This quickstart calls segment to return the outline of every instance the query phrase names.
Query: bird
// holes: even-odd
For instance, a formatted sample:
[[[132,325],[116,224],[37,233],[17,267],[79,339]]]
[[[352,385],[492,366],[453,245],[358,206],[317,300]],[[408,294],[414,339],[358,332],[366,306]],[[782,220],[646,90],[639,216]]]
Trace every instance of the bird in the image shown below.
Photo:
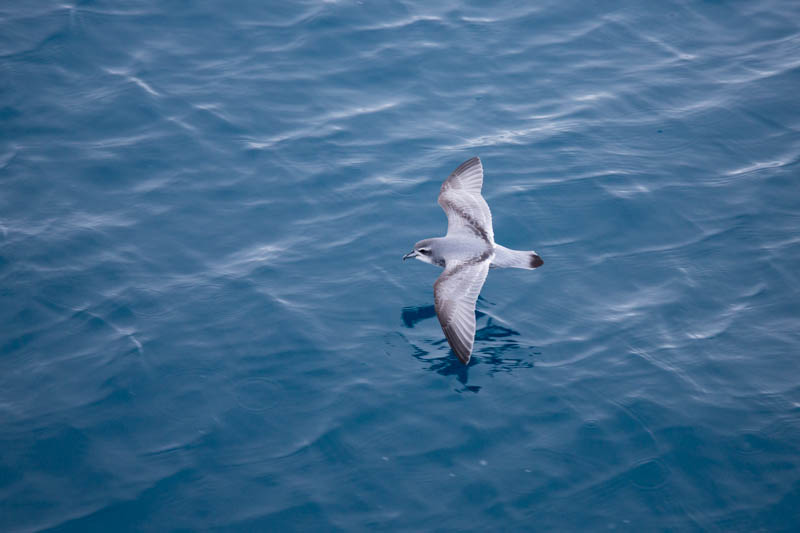
[[[505,268],[536,269],[544,263],[541,257],[534,251],[523,251],[510,249],[495,242],[490,208],[482,196],[483,168],[480,157],[473,157],[457,167],[442,184],[437,203],[443,208],[448,220],[446,236],[425,239],[416,243],[412,251],[403,256],[403,261],[413,258],[445,269],[434,282],[434,296],[435,310],[442,329],[451,349],[462,363],[468,365],[472,353],[476,328],[475,309],[477,300],[490,268]]]

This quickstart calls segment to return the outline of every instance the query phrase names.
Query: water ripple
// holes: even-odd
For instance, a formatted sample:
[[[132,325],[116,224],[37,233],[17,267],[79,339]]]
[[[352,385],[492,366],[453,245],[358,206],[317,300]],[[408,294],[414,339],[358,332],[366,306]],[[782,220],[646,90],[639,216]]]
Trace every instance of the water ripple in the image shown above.
[[[800,390],[797,381],[800,216],[796,180],[800,148],[797,85],[800,12],[795,1],[668,3],[647,6],[561,3],[474,5],[456,0],[379,4],[355,1],[163,5],[143,0],[132,5],[20,3],[0,8],[0,183],[0,492],[0,530],[432,530],[607,530],[789,530],[797,524]],[[445,232],[446,218],[435,201],[442,181],[458,163],[477,154],[485,162],[485,189],[499,243],[540,252],[546,263],[540,270],[492,270],[478,303],[475,353],[469,367],[454,358],[434,316],[432,285],[439,271],[400,259],[416,240]]]

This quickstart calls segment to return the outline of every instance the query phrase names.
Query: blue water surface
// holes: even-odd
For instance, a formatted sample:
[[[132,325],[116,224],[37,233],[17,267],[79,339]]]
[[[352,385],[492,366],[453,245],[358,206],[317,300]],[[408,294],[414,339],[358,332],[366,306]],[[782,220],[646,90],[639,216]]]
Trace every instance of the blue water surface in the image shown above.
[[[586,1],[245,1],[207,2],[29,0],[0,5],[0,531],[26,531],[798,531],[800,506],[800,3],[793,0],[622,2]],[[536,271],[492,270],[481,294],[474,358],[467,368],[450,352],[432,308],[436,267],[400,260],[417,240],[445,233],[446,218],[435,202],[441,182],[459,163],[477,154],[484,161],[484,195],[493,210],[495,239],[508,247],[537,250],[546,263]]]

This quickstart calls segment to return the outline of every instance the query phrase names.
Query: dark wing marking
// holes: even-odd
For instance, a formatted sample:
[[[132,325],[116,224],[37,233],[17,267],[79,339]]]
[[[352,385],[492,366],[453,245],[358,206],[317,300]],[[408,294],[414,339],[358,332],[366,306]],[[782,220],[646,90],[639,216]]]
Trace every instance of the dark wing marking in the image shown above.
[[[445,212],[448,219],[448,236],[463,234],[475,235],[490,244],[494,244],[491,213],[487,204],[481,195],[481,191],[483,180],[483,168],[479,158],[475,157],[460,165],[445,181],[441,188],[438,202]]]

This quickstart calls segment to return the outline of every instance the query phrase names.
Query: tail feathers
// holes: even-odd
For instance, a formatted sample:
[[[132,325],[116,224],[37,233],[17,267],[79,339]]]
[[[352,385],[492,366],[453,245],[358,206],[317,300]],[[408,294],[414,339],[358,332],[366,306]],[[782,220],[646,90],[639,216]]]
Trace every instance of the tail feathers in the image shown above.
[[[533,269],[537,268],[543,264],[542,258],[535,251],[521,251],[509,249],[500,245],[496,245],[494,258],[491,265],[492,268],[510,268]]]

